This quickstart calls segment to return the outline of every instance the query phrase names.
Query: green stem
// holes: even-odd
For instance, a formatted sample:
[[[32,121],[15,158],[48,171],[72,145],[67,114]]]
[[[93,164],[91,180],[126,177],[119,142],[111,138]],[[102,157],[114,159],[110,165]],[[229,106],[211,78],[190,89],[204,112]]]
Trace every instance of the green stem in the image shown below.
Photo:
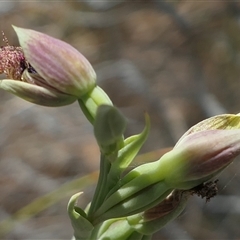
[[[98,182],[96,188],[91,204],[90,208],[88,212],[88,217],[91,221],[92,220],[91,218],[94,213],[103,202],[108,191],[108,186],[107,182],[109,170],[110,170],[111,164],[108,160],[109,159],[105,159],[105,157],[102,153],[101,155],[100,162],[100,170]]]
[[[82,111],[91,124],[93,124],[96,116],[98,106],[103,105],[103,104],[113,106],[113,104],[107,94],[98,86],[96,86],[93,90],[88,93],[80,98],[78,101]]]

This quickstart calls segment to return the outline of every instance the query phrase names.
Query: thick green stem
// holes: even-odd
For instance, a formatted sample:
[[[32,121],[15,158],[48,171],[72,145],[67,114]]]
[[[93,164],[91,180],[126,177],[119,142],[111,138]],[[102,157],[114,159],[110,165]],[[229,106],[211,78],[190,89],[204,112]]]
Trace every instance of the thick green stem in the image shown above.
[[[78,101],[81,108],[84,114],[91,124],[93,124],[96,116],[98,106],[103,105],[103,104],[112,106],[113,104],[107,94],[98,86],[97,85],[94,89],[85,95],[81,97]]]
[[[105,156],[101,154],[100,163],[100,170],[99,177],[96,189],[92,200],[90,208],[88,212],[88,217],[91,221],[92,220],[91,218],[93,214],[98,208],[102,203],[108,191],[107,181],[108,175],[109,169],[110,171],[111,164],[106,158],[105,160]]]

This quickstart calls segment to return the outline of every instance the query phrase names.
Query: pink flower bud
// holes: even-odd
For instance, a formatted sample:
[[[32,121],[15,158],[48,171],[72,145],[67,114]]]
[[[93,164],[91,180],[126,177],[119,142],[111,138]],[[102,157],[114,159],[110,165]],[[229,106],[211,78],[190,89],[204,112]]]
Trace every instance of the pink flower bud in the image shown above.
[[[0,81],[0,88],[10,92],[26,100],[40,105],[49,106],[60,106],[69,104],[92,92],[96,85],[96,75],[91,65],[85,57],[73,47],[66,43],[42,33],[32,30],[14,27],[15,30],[18,36],[21,47],[10,46],[5,37],[4,41],[7,42],[7,46],[0,48],[0,73],[5,73],[8,79],[4,79]]]
[[[79,52],[69,44],[45,34],[32,30],[14,27],[25,56],[27,60],[40,76],[44,79],[46,84],[64,93],[80,97],[93,89],[96,84],[96,75],[94,70],[86,58]]]
[[[163,165],[165,170],[167,173],[165,180],[167,184],[174,188],[189,189],[214,177],[231,163],[234,159],[234,158],[240,154],[240,134],[239,123],[240,115],[224,115],[226,116],[221,115],[206,120],[196,125],[192,128],[181,138],[173,149],[173,150],[163,156],[160,160]],[[213,126],[213,120],[217,120],[219,124]],[[231,121],[231,126],[229,123],[229,118]]]

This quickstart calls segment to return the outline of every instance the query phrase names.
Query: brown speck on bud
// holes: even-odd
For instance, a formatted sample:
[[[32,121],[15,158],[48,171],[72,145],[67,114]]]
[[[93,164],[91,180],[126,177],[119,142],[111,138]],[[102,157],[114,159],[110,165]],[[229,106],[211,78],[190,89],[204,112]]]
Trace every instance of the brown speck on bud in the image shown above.
[[[212,198],[217,195],[218,191],[218,189],[217,185],[218,179],[214,181],[208,181],[210,182],[203,183],[195,187],[190,191],[192,191],[192,195],[196,194],[198,196],[204,198],[206,198],[206,202],[209,202],[211,198]]]
[[[23,72],[28,66],[29,65],[25,59],[23,51],[21,47],[10,46],[8,40],[3,31],[2,32],[3,38],[3,42],[7,45],[5,46],[1,46],[0,49],[0,73],[4,73],[8,78],[15,80],[22,80],[21,77]]]

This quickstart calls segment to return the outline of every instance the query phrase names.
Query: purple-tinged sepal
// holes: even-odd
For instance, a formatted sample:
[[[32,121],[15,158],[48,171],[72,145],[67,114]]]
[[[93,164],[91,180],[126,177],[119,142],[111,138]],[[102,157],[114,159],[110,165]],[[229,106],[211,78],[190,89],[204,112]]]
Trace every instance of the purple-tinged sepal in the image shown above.
[[[213,117],[205,120],[197,124],[191,128],[182,136],[173,149],[173,150],[164,155],[160,160],[162,165],[162,169],[167,173],[166,175],[165,182],[174,188],[189,189],[198,185],[214,177],[230,164],[240,153],[240,115],[226,114]]]
[[[96,75],[94,70],[88,60],[79,52],[69,44],[60,40],[39,32],[29,29],[19,28],[14,26],[14,30],[16,31],[22,49],[27,60],[36,71],[46,82],[50,86],[60,91],[74,96],[79,98],[93,89],[96,85]]]
[[[67,105],[72,103],[77,100],[77,98],[68,94],[63,93],[53,88],[46,88],[46,87],[28,83],[29,82],[18,81],[10,79],[4,79],[0,81],[0,88],[9,92],[27,101],[40,105],[44,106],[55,107]],[[28,78],[29,80],[34,81],[40,81],[35,79],[39,78],[41,79],[41,78],[38,74],[34,74],[34,79],[32,78]]]

